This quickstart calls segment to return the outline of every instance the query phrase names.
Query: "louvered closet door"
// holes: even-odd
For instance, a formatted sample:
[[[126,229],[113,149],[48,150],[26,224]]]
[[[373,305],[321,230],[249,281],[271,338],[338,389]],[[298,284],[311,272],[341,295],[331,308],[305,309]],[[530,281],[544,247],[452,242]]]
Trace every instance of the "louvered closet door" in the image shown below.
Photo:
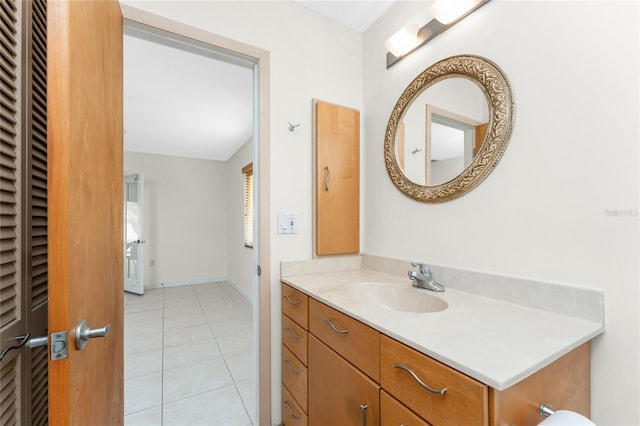
[[[29,333],[34,337],[47,334],[47,246],[47,151],[46,80],[46,2],[40,1],[26,2],[11,0],[0,2],[0,241],[0,349],[16,344],[13,338]],[[48,423],[48,410],[47,347],[31,349],[25,347],[7,353],[1,362],[0,425],[43,425]]]

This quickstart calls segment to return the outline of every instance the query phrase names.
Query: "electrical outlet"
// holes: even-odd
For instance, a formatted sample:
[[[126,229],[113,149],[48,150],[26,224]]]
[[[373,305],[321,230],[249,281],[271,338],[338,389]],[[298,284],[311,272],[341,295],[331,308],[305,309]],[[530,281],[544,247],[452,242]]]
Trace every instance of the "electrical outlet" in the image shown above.
[[[298,234],[298,214],[289,212],[278,212],[277,234]]]

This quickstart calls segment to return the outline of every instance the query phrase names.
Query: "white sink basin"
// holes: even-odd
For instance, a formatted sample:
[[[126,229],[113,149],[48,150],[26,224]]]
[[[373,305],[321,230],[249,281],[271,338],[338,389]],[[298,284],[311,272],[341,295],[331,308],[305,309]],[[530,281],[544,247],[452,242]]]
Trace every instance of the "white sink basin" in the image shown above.
[[[342,290],[348,297],[367,303],[374,303],[394,311],[418,313],[429,313],[438,312],[447,309],[448,305],[447,302],[425,290],[409,287],[401,287],[389,284],[377,282],[362,282],[346,285]]]

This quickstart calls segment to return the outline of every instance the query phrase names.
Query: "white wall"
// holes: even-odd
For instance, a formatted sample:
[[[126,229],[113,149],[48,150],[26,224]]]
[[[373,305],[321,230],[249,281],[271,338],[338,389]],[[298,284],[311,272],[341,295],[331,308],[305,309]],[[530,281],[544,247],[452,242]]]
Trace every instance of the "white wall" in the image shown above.
[[[235,283],[244,294],[253,300],[254,256],[254,249],[245,247],[244,242],[244,174],[241,172],[242,168],[253,161],[253,141],[249,139],[227,162],[227,261],[228,278]]]
[[[156,287],[162,283],[173,284],[195,280],[226,279],[227,275],[227,167],[225,162],[129,152],[125,152],[124,167],[126,172],[140,172],[144,173],[144,256],[144,279],[146,287]]]
[[[399,2],[362,37],[292,2],[125,2],[135,7],[265,49],[271,52],[271,219],[279,211],[297,211],[300,216],[299,235],[271,235],[272,272],[273,386],[273,421],[280,419],[279,261],[311,259],[311,98],[317,98],[362,110],[363,200],[363,251],[371,254],[421,260],[449,266],[601,288],[605,289],[607,332],[593,343],[592,417],[598,424],[639,424],[638,349],[638,129],[638,7],[636,2],[494,1],[387,71],[385,67],[383,41],[425,7],[423,2]],[[395,189],[388,177],[383,162],[383,132],[394,102],[414,76],[435,61],[459,53],[479,54],[497,62],[512,82],[516,104],[516,122],[509,147],[497,168],[482,184],[464,197],[444,204],[428,205],[412,201]],[[302,123],[294,132],[289,132],[287,122]],[[630,209],[634,215],[615,215]]]
[[[272,233],[271,237],[272,353],[272,421],[277,424],[281,419],[280,395],[281,391],[281,348],[280,329],[281,307],[279,277],[280,261],[303,260],[312,257],[312,174],[311,136],[312,102],[314,98],[362,110],[362,35],[346,28],[295,3],[287,1],[138,1],[120,0],[128,5],[269,51],[270,55],[270,80],[271,172],[270,176]],[[277,211],[297,212],[300,220],[297,235],[275,235]],[[289,132],[287,122],[300,123],[294,132]]]
[[[362,152],[364,157],[364,253],[419,260],[447,266],[599,288],[605,290],[606,332],[592,343],[592,417],[598,425],[640,425],[638,272],[639,82],[639,11],[637,2],[493,1],[390,69],[385,69],[383,41],[424,7],[424,3],[400,2],[364,34],[364,128]],[[504,70],[512,85],[516,104],[515,124],[511,141],[500,163],[489,177],[469,194],[450,202],[432,205],[415,202],[401,194],[388,178],[383,159],[383,136],[389,115],[401,91],[420,71],[442,58],[463,53],[482,55],[494,61]]]

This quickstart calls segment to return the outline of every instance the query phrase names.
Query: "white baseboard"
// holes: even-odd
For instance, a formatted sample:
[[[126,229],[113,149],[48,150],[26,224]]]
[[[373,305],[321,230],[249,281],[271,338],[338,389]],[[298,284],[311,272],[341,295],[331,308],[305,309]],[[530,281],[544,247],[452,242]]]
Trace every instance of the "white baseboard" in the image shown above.
[[[246,299],[249,303],[253,304],[253,299],[252,295],[249,294],[236,283],[232,280],[228,279],[227,281],[233,286],[238,293]]]
[[[252,295],[248,293],[232,280],[227,277],[214,277],[212,278],[206,278],[187,280],[171,281],[167,281],[159,283],[149,284],[145,285],[144,289],[152,289],[183,286],[190,285],[195,285],[211,283],[216,282],[229,282],[240,295],[244,298],[250,303],[253,303],[253,299]]]
[[[147,284],[145,285],[145,289],[150,289],[181,286],[203,284],[217,282],[229,281],[228,277],[213,277],[211,278],[204,278],[188,280],[168,281],[163,282],[159,283]]]

